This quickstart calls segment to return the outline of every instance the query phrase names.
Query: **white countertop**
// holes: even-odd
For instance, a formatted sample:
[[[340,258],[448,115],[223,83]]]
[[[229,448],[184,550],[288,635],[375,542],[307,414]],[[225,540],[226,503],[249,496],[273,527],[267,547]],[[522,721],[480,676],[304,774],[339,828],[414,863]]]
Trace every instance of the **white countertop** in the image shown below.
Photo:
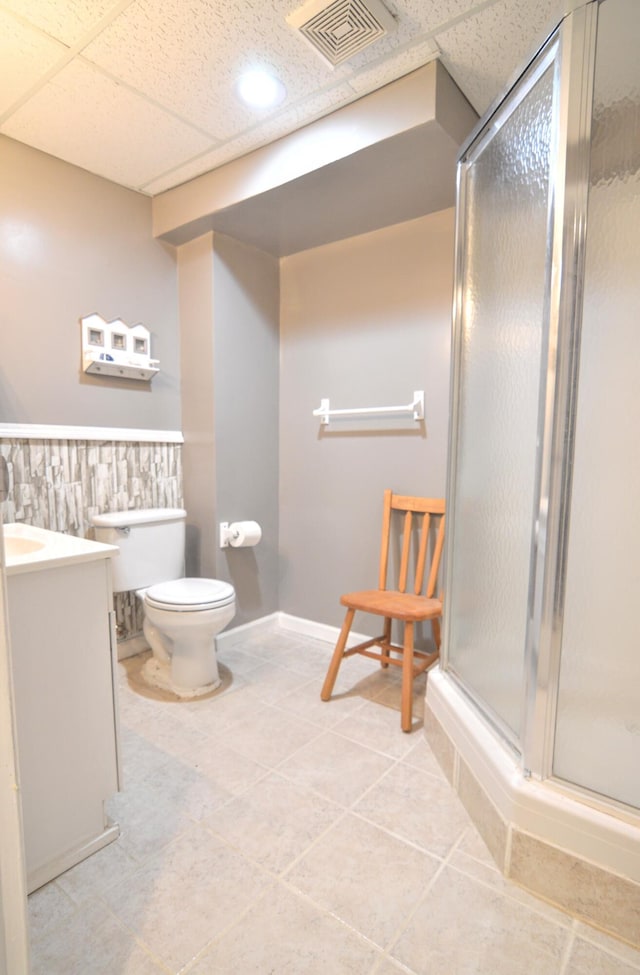
[[[59,566],[111,557],[119,552],[118,547],[70,535],[20,523],[11,523],[3,526],[6,571],[8,575],[41,570]]]

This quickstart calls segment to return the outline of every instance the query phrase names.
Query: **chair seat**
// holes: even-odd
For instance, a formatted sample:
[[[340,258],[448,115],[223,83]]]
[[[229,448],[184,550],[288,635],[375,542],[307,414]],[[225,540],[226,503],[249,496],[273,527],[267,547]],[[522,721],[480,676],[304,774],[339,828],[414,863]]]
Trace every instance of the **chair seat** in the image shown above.
[[[440,599],[405,593],[395,590],[368,590],[344,594],[340,599],[341,604],[351,609],[397,619],[406,622],[418,622],[439,617],[442,613],[442,603]]]

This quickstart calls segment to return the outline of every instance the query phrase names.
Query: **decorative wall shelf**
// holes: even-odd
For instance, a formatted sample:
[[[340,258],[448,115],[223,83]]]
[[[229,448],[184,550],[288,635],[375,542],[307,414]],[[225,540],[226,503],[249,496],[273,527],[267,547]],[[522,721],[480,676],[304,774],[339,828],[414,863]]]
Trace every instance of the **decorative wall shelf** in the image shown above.
[[[150,357],[150,331],[141,324],[129,327],[119,318],[108,323],[99,314],[92,314],[81,319],[82,327],[83,359],[83,371],[90,374],[144,381],[150,381],[159,371],[159,361]]]

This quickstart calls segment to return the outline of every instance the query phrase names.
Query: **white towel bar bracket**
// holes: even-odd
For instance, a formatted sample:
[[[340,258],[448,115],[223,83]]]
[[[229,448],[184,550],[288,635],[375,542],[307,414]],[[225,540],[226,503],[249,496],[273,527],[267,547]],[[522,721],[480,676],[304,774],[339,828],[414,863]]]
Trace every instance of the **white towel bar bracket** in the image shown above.
[[[412,402],[406,405],[343,409],[331,409],[329,399],[321,399],[320,407],[313,411],[313,416],[319,417],[323,425],[328,425],[331,418],[343,418],[363,416],[410,415],[416,421],[424,420],[424,391],[414,391]]]

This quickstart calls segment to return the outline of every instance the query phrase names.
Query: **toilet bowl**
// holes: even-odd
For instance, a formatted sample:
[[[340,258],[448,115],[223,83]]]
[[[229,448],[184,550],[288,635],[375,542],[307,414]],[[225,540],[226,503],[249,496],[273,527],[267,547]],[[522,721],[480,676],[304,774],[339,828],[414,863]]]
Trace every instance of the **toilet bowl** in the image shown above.
[[[142,674],[147,682],[168,690],[181,697],[194,697],[215,689],[220,683],[216,655],[215,637],[235,616],[235,590],[228,582],[207,578],[184,578],[186,510],[179,508],[156,508],[102,513],[92,517],[96,538],[118,547],[118,557],[112,560],[113,588],[115,593],[135,592],[142,602],[144,613],[143,631],[154,655],[143,665]]]
[[[213,691],[220,683],[216,652],[215,637],[231,620],[235,614],[235,591],[229,583],[213,579],[185,578],[157,584],[139,593],[143,600],[144,614],[143,632],[153,652],[153,658],[145,664],[144,673],[146,678],[155,684],[183,696],[194,696]]]

